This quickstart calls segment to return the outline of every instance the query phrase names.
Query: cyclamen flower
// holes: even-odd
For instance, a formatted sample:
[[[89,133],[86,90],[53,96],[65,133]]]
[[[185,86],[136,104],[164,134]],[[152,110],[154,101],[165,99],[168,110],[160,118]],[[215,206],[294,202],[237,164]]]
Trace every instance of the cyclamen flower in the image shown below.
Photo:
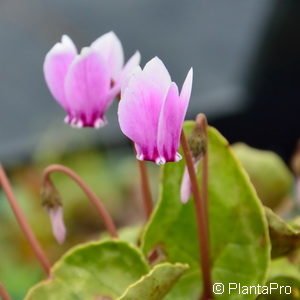
[[[44,74],[46,82],[53,96],[64,109],[68,113],[64,121],[75,127],[91,127],[98,128],[106,125],[105,113],[111,104],[113,100],[120,92],[121,83],[127,73],[139,64],[140,58],[139,52],[135,52],[124,67],[124,56],[122,46],[118,38],[112,31],[100,37],[88,47],[83,48],[79,55],[75,46],[71,39],[65,35],[62,37],[61,42],[53,46],[46,56],[44,63]]]
[[[172,82],[168,71],[163,63],[159,58],[155,57],[145,65],[144,69],[137,67],[124,84],[122,89],[118,112],[119,121],[122,132],[134,142],[137,154],[137,159],[152,161],[160,165],[169,162],[179,161],[182,158],[178,152],[180,136],[190,97],[192,88],[193,70],[190,70],[185,80],[180,93],[176,84]]]

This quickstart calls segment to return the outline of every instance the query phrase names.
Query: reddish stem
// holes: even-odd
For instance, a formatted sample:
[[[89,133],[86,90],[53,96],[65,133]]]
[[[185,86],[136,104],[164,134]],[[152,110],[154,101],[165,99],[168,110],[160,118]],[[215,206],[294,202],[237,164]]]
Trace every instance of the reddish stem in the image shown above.
[[[49,177],[52,172],[58,172],[63,173],[68,176],[74,181],[78,184],[78,185],[84,192],[102,219],[105,226],[107,230],[112,237],[118,237],[117,231],[113,221],[110,215],[104,206],[102,202],[97,196],[80,177],[80,176],[70,169],[62,165],[51,165],[46,168],[43,173],[43,183],[50,179]]]
[[[205,221],[207,225],[207,229],[209,229],[208,227],[209,222],[208,203],[208,152],[207,145],[203,155],[202,160],[202,184],[201,188],[202,194],[202,199],[204,208],[205,216]],[[204,133],[204,137],[206,142],[207,143],[208,139],[208,134],[207,129],[208,125],[206,116],[205,115],[201,113],[202,114],[198,114],[196,119],[196,123],[199,127],[199,131],[200,130]],[[208,241],[209,239],[209,230],[208,231]]]
[[[11,300],[11,299],[8,293],[3,284],[0,283],[0,295],[2,299],[3,300]]]
[[[181,136],[181,143],[185,159],[191,182],[191,186],[194,197],[193,196],[196,213],[196,219],[198,234],[199,245],[200,255],[200,267],[202,272],[203,282],[203,294],[201,299],[206,300],[213,299],[212,288],[211,276],[210,263],[209,246],[208,233],[208,225],[206,222],[206,216],[205,211],[204,204],[202,200],[198,185],[197,178],[190,149],[185,136],[184,131],[182,131]]]
[[[144,206],[146,216],[147,220],[150,218],[153,208],[153,204],[152,202],[151,195],[148,178],[146,162],[138,160],[138,164],[140,172],[141,182],[142,193]]]
[[[141,183],[141,189],[142,191],[143,203],[146,217],[147,221],[150,217],[153,209],[153,204],[151,195],[149,182],[148,178],[147,167],[145,161],[142,161],[138,160],[138,164],[140,173]],[[119,102],[121,99],[121,94],[119,94],[117,98]],[[134,141],[133,144],[134,151],[136,154],[135,148]]]
[[[16,218],[23,232],[30,244],[38,260],[42,266],[45,272],[49,275],[51,266],[49,261],[47,257],[42,249],[31,228],[17,201],[4,169],[0,163],[0,183]]]

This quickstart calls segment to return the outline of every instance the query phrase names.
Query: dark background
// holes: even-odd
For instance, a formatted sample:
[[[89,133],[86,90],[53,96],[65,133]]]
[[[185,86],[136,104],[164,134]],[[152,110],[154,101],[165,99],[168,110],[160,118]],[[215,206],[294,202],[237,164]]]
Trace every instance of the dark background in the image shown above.
[[[213,122],[216,127],[221,128],[224,135],[231,141],[235,141],[242,140],[253,146],[260,148],[270,149],[277,152],[288,162],[294,150],[297,140],[300,136],[300,25],[300,1],[289,1],[276,1],[272,11],[271,18],[264,30],[263,37],[256,53],[254,62],[250,69],[247,85],[248,96],[250,101],[247,109],[240,111],[232,116],[218,119]]]
[[[0,158],[6,165],[28,160],[34,151],[73,151],[91,144],[106,146],[124,144],[126,140],[121,134],[116,118],[116,104],[111,108],[108,115],[109,125],[100,131],[84,130],[74,130],[62,123],[64,113],[52,98],[44,82],[42,71],[43,60],[46,53],[65,33],[71,36],[78,47],[88,45],[99,36],[113,29],[122,41],[127,59],[137,48],[142,54],[142,66],[155,55],[163,59],[173,78],[180,86],[190,66],[194,67],[194,86],[188,117],[192,118],[199,112],[206,113],[211,124],[215,125],[231,142],[244,141],[255,147],[274,150],[288,160],[299,136],[300,44],[300,5],[298,0],[269,0],[185,1],[175,0],[163,1],[115,0],[109,1],[53,0],[0,0],[0,40],[1,44],[0,67]]]

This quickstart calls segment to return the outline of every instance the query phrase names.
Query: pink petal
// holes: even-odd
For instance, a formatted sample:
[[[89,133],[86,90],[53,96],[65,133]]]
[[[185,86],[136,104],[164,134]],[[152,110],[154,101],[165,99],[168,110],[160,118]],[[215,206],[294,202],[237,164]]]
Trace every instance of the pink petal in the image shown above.
[[[167,69],[163,63],[158,57],[154,57],[153,59],[148,62],[145,66],[143,70],[144,78],[148,81],[153,83],[158,90],[161,96],[161,101],[163,102],[169,89],[171,82],[171,78],[169,73]]]
[[[148,63],[142,71],[138,69],[134,75],[130,79],[122,94],[118,112],[120,126],[123,133],[137,144],[138,157],[147,160],[156,161],[159,157],[157,147],[157,137],[159,117],[162,105],[165,99],[170,83],[171,83],[169,74],[162,62],[158,58],[154,58]]]
[[[187,168],[188,167],[185,167],[183,176],[181,184],[181,188],[180,193],[181,197],[181,201],[183,204],[187,203],[191,195],[191,184],[189,174]]]
[[[117,79],[118,82],[119,80],[122,85],[123,80],[138,66],[140,62],[141,56],[139,51],[137,51],[127,62],[124,67],[122,71],[119,79]]]
[[[43,65],[45,79],[49,89],[53,96],[64,109],[68,111],[64,89],[64,83],[68,69],[70,65],[74,59],[77,53],[76,48],[72,41],[68,36],[64,35],[62,38],[60,43],[55,44],[51,50],[47,54]]]
[[[181,90],[180,97],[184,103],[183,106],[185,106],[185,112],[187,109],[191,94],[193,79],[193,68],[191,68],[188,73],[184,82]]]
[[[158,149],[159,155],[167,161],[177,161],[181,159],[181,158],[177,152],[179,147],[180,136],[189,101],[191,92],[193,71],[191,69],[188,74],[184,83],[183,86],[180,97],[179,98],[177,85],[174,83],[172,83],[169,90],[165,101],[162,108],[159,122],[158,135]]]
[[[136,66],[131,72],[129,72],[126,74],[121,82],[121,95],[124,94],[125,90],[129,85],[129,82],[138,74],[142,72],[142,70],[140,66]]]
[[[73,62],[66,77],[65,86],[66,97],[68,104],[72,109],[70,123],[78,127],[87,126],[91,126],[96,127],[104,122],[104,114],[110,103],[109,95],[110,83],[110,73],[106,65],[101,56],[97,51],[90,48],[83,48],[81,53]]]
[[[115,80],[114,84],[109,93],[109,99],[114,100],[124,87],[126,87],[135,69],[139,69],[140,70],[139,64],[140,58],[140,53],[137,51],[128,61],[120,74]]]
[[[179,141],[181,132],[183,119],[182,116],[183,115],[181,103],[182,102],[179,97],[177,85],[174,83],[172,83],[169,90],[165,101],[162,107],[159,122],[158,133],[158,137],[157,144],[159,155],[167,161],[174,161],[178,160],[176,156],[179,145]]]
[[[63,218],[63,210],[62,206],[58,206],[48,210],[48,213],[50,218],[52,229],[54,236],[59,244],[63,244],[63,243],[65,240],[66,234],[66,230]]]
[[[115,78],[120,74],[124,63],[124,55],[122,45],[119,39],[115,34],[115,33],[111,31],[103,35],[97,39],[91,44],[91,48],[92,48],[98,51],[103,58],[108,67],[110,68],[112,77]]]
[[[191,183],[188,170],[187,167],[185,167],[183,176],[181,184],[181,188],[180,192],[181,196],[181,201],[183,204],[187,203],[189,199],[191,196],[192,191],[191,187]],[[196,159],[198,160],[194,161],[194,166],[196,173],[200,160],[200,159]]]

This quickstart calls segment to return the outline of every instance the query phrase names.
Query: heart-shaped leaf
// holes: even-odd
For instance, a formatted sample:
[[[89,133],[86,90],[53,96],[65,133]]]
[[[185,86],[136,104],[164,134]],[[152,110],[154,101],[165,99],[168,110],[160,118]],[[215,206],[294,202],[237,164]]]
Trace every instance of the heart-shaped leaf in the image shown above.
[[[89,243],[75,248],[68,253],[53,267],[51,279],[42,282],[38,284],[30,290],[26,298],[28,300],[55,300],[59,299],[70,300],[80,299],[91,300],[137,300],[141,299],[148,300],[161,300],[169,291],[182,274],[188,269],[188,265],[184,264],[174,264],[166,263],[156,266],[148,273],[149,269],[147,264],[140,252],[135,248],[126,242],[114,240],[96,243]]]
[[[126,290],[124,294],[119,300],[142,300],[140,299],[149,300],[159,300],[164,299],[164,297],[169,291],[182,274],[188,269],[188,265],[184,264],[178,264],[163,263],[155,266],[148,274],[144,276],[138,281],[132,285]]]
[[[145,260],[139,251],[128,243],[116,240],[110,241],[94,242],[82,245],[71,250],[54,265],[51,278],[39,284],[30,290],[26,298],[28,300],[56,300],[60,299],[67,300],[83,299],[88,300],[96,300],[94,299],[108,300],[115,299],[123,294],[127,287],[137,281],[144,275],[148,273],[149,269]]]
[[[222,283],[226,286],[230,281],[245,285],[263,284],[265,280],[270,256],[270,246],[266,222],[262,206],[250,181],[248,176],[232,152],[227,142],[215,128],[209,128],[208,137],[209,172],[209,210],[211,257],[213,281]],[[154,248],[158,247],[163,253],[167,261],[188,263],[191,269],[185,273],[166,297],[165,300],[199,299],[202,284],[199,269],[199,251],[195,220],[194,206],[191,200],[185,205],[180,202],[180,187],[184,169],[184,160],[177,163],[166,164],[162,170],[161,193],[160,200],[144,233],[142,247],[145,254],[149,255]],[[226,295],[226,299],[253,299],[254,295],[240,295],[236,294]],[[184,127],[187,135],[194,127],[195,122],[187,122]],[[225,295],[214,295],[223,299]]]

